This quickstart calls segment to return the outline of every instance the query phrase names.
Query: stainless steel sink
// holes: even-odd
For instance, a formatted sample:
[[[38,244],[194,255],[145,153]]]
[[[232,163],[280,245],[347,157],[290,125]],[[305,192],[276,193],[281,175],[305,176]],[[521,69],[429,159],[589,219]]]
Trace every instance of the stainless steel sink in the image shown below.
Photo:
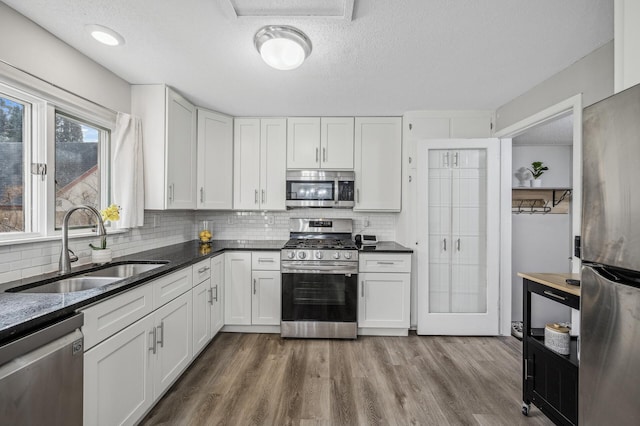
[[[105,266],[100,269],[75,276],[40,285],[33,285],[18,287],[7,290],[9,292],[34,293],[69,293],[83,291],[101,287],[111,283],[135,276],[162,266],[168,262],[164,261],[163,262],[125,263]]]
[[[121,278],[109,277],[92,277],[81,276],[77,277],[68,278],[42,285],[24,289],[17,291],[25,293],[68,293],[82,291],[104,286],[113,282],[121,280]]]
[[[108,266],[102,269],[84,274],[84,276],[91,277],[116,277],[120,279],[128,278],[154,269],[164,265],[166,263],[128,263],[126,264],[114,265]]]

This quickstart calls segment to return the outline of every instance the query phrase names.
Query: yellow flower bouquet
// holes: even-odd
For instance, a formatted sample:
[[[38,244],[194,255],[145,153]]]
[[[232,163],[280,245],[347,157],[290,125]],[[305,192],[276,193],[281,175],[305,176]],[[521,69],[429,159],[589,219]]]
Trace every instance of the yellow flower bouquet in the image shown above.
[[[116,221],[120,219],[120,207],[114,204],[113,204],[108,207],[100,211],[103,222],[107,222],[108,221],[112,222]],[[106,235],[101,237],[101,242],[99,247],[94,245],[90,243],[89,246],[94,250],[103,250],[107,248],[107,244]]]

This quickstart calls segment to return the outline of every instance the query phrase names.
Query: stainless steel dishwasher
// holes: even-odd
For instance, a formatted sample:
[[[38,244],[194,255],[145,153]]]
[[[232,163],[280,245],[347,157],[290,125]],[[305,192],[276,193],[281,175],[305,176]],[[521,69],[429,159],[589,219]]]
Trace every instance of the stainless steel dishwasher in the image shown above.
[[[83,314],[80,313],[55,324],[32,333],[8,344],[0,347],[0,425],[81,425],[83,417],[83,336],[79,329],[83,324]]]

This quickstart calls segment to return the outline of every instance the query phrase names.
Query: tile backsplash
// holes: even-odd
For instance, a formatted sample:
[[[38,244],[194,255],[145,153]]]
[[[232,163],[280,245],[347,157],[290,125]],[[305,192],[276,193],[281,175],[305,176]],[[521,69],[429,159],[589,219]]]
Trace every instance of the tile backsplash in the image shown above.
[[[282,212],[160,211],[145,211],[145,226],[122,233],[109,235],[107,245],[113,249],[113,256],[117,257],[195,239],[204,222],[208,221],[214,239],[239,240],[287,240],[289,236],[289,217],[322,218],[352,218],[354,222],[354,233],[376,234],[380,240],[395,240],[397,215],[392,213],[361,213],[346,209],[296,209]],[[61,247],[60,239],[48,241],[0,246],[0,284],[57,270]],[[70,239],[69,246],[80,259],[73,266],[89,263],[91,258],[89,243],[99,241],[96,237]]]

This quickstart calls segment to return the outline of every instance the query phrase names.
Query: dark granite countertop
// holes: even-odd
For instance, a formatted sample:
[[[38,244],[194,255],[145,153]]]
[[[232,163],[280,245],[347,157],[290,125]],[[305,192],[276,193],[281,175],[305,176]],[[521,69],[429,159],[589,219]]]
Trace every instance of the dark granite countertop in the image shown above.
[[[376,245],[366,246],[359,246],[359,251],[362,253],[413,253],[413,250],[403,246],[393,241],[379,241]]]
[[[0,345],[32,331],[42,328],[74,314],[75,311],[82,307],[111,296],[195,263],[208,257],[212,257],[225,251],[239,251],[243,250],[258,251],[280,250],[287,241],[275,240],[215,240],[210,243],[210,251],[202,250],[199,242],[195,240],[141,252],[114,259],[112,263],[138,261],[160,261],[167,262],[163,266],[133,277],[98,288],[72,293],[17,293],[5,292],[9,289],[37,283],[53,282],[60,278],[56,272],[0,284]],[[89,264],[73,268],[70,276],[82,274],[99,268]]]

